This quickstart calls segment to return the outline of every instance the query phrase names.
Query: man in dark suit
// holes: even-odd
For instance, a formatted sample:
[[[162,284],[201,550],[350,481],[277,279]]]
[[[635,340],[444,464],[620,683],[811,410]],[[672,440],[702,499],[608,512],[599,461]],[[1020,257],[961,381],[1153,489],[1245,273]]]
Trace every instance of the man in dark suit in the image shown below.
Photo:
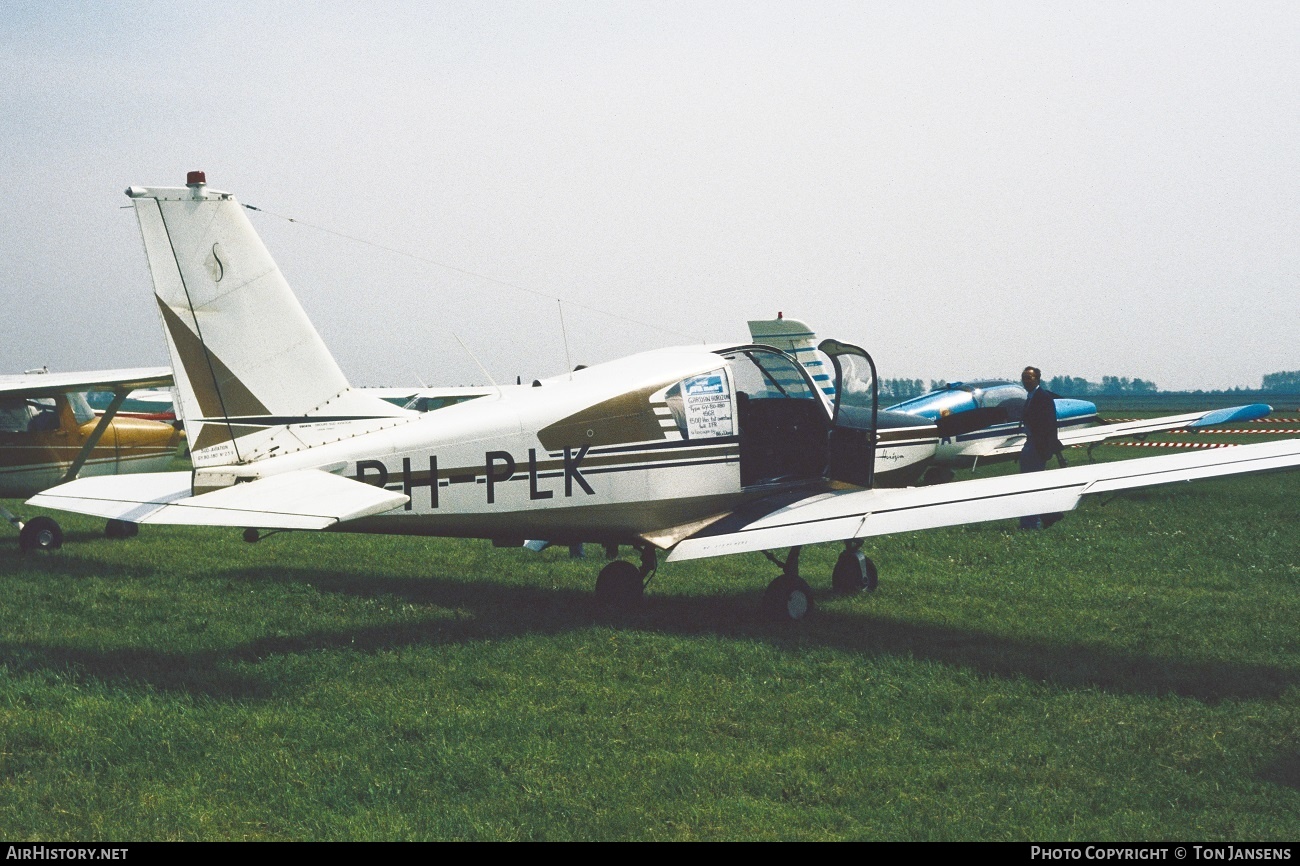
[[[1057,417],[1055,403],[1056,395],[1041,385],[1041,370],[1031,366],[1022,371],[1021,381],[1028,394],[1022,411],[1021,426],[1026,435],[1026,441],[1019,458],[1020,473],[1043,471],[1048,460],[1053,456],[1057,456],[1061,466],[1066,464],[1061,454],[1063,447],[1058,438]],[[1061,519],[1062,513],[1021,517],[1020,524],[1021,529],[1036,529],[1048,527]]]

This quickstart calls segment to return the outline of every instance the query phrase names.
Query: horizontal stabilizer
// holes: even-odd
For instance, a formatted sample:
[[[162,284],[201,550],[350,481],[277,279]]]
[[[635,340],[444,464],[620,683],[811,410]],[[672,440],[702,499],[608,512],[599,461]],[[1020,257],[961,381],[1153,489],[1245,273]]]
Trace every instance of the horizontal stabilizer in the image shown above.
[[[1300,438],[1261,444],[1079,466],[1056,470],[901,489],[846,490],[819,494],[760,515],[738,513],[679,543],[668,559],[673,561],[857,538],[1072,510],[1082,496],[1212,477],[1300,466]]]
[[[27,500],[32,505],[140,523],[250,527],[268,529],[324,529],[338,523],[387,511],[406,503],[408,496],[315,469],[307,469],[275,475],[191,497],[189,472],[154,473],[115,477],[91,477],[55,487]]]

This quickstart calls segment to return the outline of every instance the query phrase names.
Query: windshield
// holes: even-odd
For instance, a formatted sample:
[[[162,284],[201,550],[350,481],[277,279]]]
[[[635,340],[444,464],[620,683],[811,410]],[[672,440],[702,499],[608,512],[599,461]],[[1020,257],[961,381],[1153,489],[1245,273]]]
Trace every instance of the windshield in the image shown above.
[[[737,395],[743,394],[749,399],[784,399],[815,400],[816,396],[799,366],[785,355],[779,352],[750,349],[730,353],[724,356],[731,363]]]
[[[91,408],[84,394],[77,392],[70,392],[66,395],[78,424],[83,424],[95,418],[95,411]]]

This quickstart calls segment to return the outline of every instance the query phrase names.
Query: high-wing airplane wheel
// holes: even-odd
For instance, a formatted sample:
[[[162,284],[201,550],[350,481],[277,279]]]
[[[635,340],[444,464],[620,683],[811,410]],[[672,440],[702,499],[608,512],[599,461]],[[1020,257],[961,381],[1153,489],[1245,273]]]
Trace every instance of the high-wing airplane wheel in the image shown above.
[[[137,523],[113,519],[107,521],[105,528],[105,536],[110,539],[114,539],[119,540],[134,537],[139,534],[139,527]]]
[[[623,560],[616,560],[607,564],[598,575],[595,587],[595,597],[601,604],[614,608],[625,608],[633,606],[644,597],[644,584],[639,569],[630,562]]]
[[[761,604],[761,609],[764,619],[776,622],[799,621],[812,612],[814,606],[812,589],[806,581],[796,575],[783,574],[771,582],[765,591]]]
[[[45,516],[38,516],[26,522],[20,533],[19,542],[21,552],[38,550],[45,551],[59,549],[63,541],[63,533],[58,523],[54,520]]]
[[[874,562],[858,550],[846,550],[840,554],[832,575],[832,586],[835,593],[842,595],[852,595],[865,591],[872,592],[878,587],[878,574]]]

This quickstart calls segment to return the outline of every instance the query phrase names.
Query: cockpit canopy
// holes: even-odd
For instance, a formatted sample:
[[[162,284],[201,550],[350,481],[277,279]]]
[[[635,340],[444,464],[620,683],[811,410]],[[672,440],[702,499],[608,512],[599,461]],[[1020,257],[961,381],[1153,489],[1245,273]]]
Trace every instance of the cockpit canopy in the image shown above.
[[[942,388],[889,407],[891,411],[905,412],[932,420],[937,424],[941,435],[952,436],[997,424],[1020,422],[1027,391],[1019,384],[1001,380],[981,380],[979,381],[950,383]]]

